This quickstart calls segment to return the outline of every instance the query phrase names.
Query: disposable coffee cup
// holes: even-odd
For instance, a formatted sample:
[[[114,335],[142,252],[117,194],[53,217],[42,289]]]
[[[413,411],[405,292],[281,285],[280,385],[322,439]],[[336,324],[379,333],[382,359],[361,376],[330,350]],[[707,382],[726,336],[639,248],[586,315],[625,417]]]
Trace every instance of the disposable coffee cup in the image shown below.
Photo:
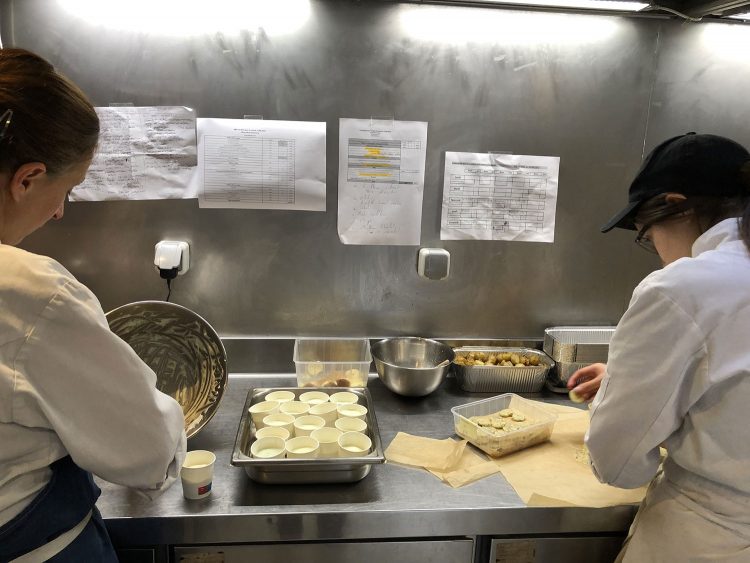
[[[216,458],[212,452],[204,450],[194,450],[187,453],[180,474],[184,498],[192,500],[201,499],[210,495],[212,488],[213,470]]]
[[[358,397],[355,393],[349,392],[335,392],[330,397],[330,401],[337,404],[343,404],[341,403],[350,404],[354,404],[358,403]]]
[[[325,427],[325,421],[322,417],[311,415],[307,415],[296,418],[293,424],[294,428],[294,434],[296,437],[301,436],[309,436],[313,431]]]
[[[365,456],[369,453],[372,446],[372,443],[369,437],[364,434],[357,432],[345,432],[338,438],[339,452],[340,457],[361,457]]]
[[[256,439],[268,437],[276,437],[285,440],[289,439],[291,437],[290,433],[287,429],[283,427],[266,426],[256,431],[255,435]]]
[[[251,453],[252,457],[262,459],[275,459],[284,458],[285,454],[285,440],[278,437],[267,437],[256,440],[251,447]]]
[[[362,433],[366,432],[367,428],[367,424],[365,421],[358,418],[350,417],[343,417],[336,420],[334,424],[335,427],[345,433],[348,432],[358,432]]]
[[[277,413],[266,416],[263,420],[263,426],[267,427],[282,428],[286,429],[289,434],[292,435],[294,430],[293,425],[295,417],[291,415],[281,413]]]
[[[286,441],[286,458],[317,458],[319,454],[319,442],[311,437],[309,436],[299,436]]]
[[[328,402],[313,405],[310,409],[308,414],[312,415],[319,416],[325,420],[326,426],[333,426],[338,417],[337,404]]]
[[[356,418],[364,421],[367,413],[368,409],[362,405],[356,404],[351,404],[341,403],[337,406],[339,418]]]
[[[291,401],[295,400],[295,396],[294,392],[289,391],[285,390],[279,390],[268,393],[265,397],[265,401],[276,401],[281,404],[282,403]]]
[[[291,415],[295,417],[301,416],[307,414],[310,409],[311,404],[298,401],[290,401],[281,404],[279,412]]]
[[[264,401],[254,404],[249,408],[249,412],[257,430],[263,427],[263,419],[267,416],[279,412],[280,403],[276,401]]]
[[[342,435],[341,431],[335,428],[325,427],[313,431],[310,436],[318,441],[320,445],[319,452],[319,457],[324,458],[333,458],[338,457],[339,453],[338,438]]]
[[[308,403],[312,405],[329,402],[329,396],[327,393],[318,391],[310,391],[300,394],[300,401]]]

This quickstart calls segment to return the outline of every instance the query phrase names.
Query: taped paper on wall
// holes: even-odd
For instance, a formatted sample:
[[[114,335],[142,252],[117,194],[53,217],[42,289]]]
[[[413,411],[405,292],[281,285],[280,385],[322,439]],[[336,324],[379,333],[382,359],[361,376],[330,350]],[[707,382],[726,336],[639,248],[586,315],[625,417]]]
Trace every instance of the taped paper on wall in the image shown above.
[[[422,206],[427,135],[427,123],[372,119],[340,119],[338,207],[338,231],[340,240],[345,244],[390,245],[416,245],[420,244]]]
[[[100,119],[100,134],[99,145],[85,180],[70,195],[70,201],[136,200],[194,198],[198,195],[188,187],[196,165],[195,111],[191,108],[175,106],[159,107],[101,107],[95,109]]]
[[[233,208],[326,211],[326,122],[308,122],[238,119],[198,119],[198,182],[200,186],[199,205],[203,208]]]
[[[441,240],[475,239],[486,240],[553,242],[560,157],[477,153],[446,152],[441,225]]]

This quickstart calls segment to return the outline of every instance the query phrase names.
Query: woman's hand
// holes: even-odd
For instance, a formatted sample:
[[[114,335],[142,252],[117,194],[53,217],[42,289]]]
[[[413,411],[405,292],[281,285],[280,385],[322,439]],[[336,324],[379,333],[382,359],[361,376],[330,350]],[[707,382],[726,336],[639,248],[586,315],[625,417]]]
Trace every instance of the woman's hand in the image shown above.
[[[591,401],[596,394],[601,384],[601,382],[606,372],[606,364],[600,363],[595,363],[578,370],[571,375],[567,382],[568,389],[584,401]]]

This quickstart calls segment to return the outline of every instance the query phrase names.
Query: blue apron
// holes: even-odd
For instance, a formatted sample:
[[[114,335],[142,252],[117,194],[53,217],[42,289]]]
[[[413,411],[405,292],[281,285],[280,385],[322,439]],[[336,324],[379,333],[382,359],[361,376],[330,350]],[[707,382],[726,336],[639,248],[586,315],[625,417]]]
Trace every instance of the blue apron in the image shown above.
[[[51,480],[26,508],[9,522],[0,528],[0,562],[6,562],[25,554],[47,543],[75,526],[92,510],[92,517],[76,539],[49,561],[57,563],[88,562],[117,562],[117,558],[100,514],[94,505],[101,492],[94,482],[91,474],[78,467],[68,455],[51,464],[52,475]]]

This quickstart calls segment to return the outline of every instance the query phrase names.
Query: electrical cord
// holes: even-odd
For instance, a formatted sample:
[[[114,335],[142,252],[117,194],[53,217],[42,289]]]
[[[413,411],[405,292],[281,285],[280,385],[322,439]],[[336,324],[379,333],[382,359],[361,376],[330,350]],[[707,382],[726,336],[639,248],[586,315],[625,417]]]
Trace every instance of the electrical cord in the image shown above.
[[[178,273],[178,268],[166,269],[160,269],[159,270],[161,278],[166,280],[167,288],[167,295],[165,299],[166,302],[169,302],[171,295],[171,283],[173,279],[175,279]]]
[[[702,21],[702,17],[695,17],[689,16],[674,9],[656,4],[649,4],[649,8],[658,10],[662,10],[673,14],[683,18],[688,21],[694,22],[698,22]]]

